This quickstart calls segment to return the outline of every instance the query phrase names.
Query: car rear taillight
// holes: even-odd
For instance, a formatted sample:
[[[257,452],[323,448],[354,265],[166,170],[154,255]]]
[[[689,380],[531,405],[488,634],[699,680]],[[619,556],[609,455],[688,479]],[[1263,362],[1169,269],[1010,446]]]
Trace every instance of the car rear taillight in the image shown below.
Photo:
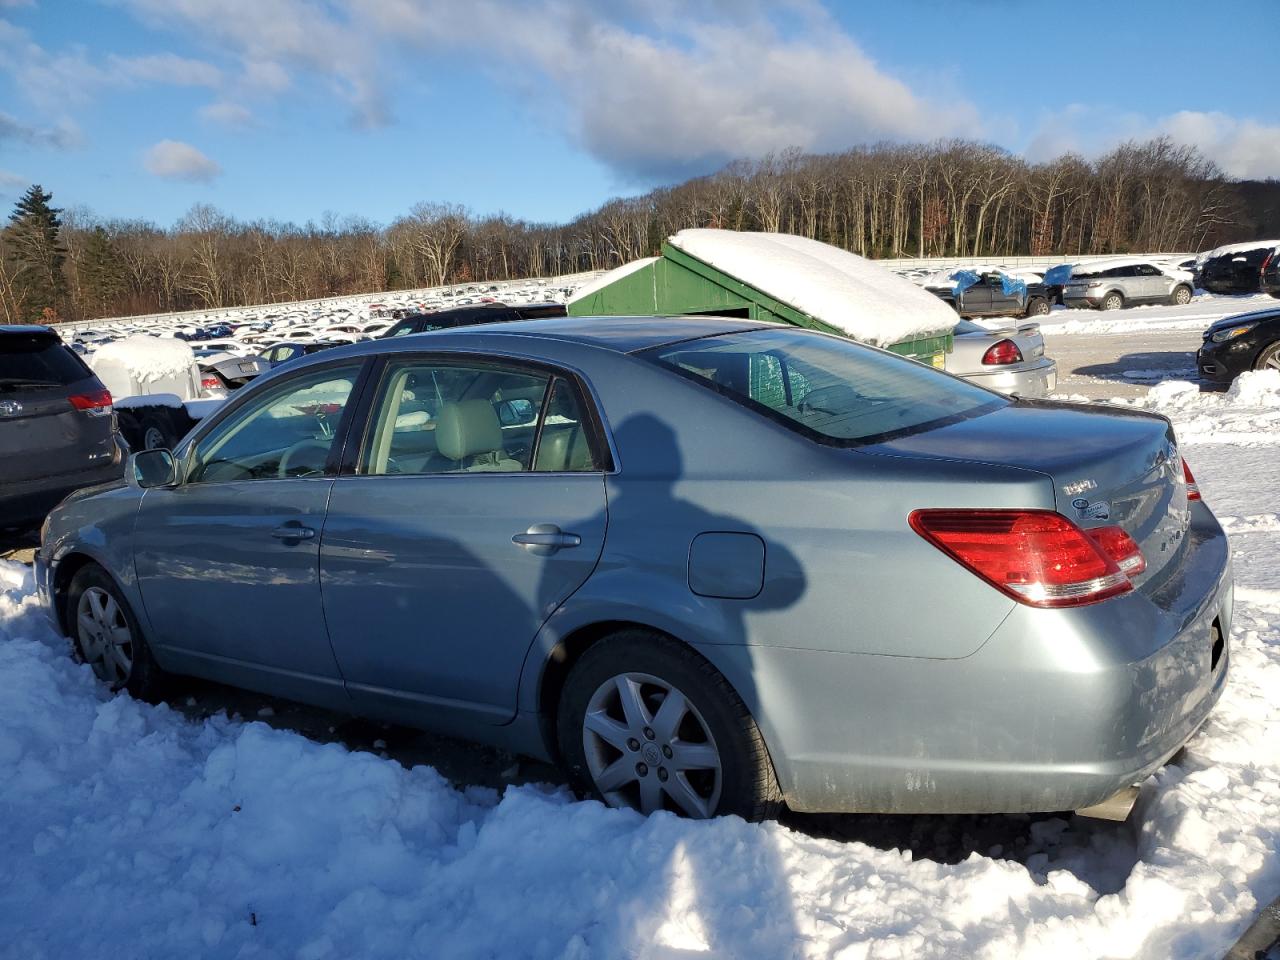
[[[110,392],[105,389],[86,394],[72,395],[68,398],[74,409],[86,412],[91,416],[105,416],[111,414],[113,401]]]
[[[221,387],[221,382],[216,375],[204,375],[201,380],[201,387],[204,389],[217,389]]]
[[[909,516],[909,523],[918,534],[966,568],[1017,601],[1034,607],[1053,608],[1078,606],[1094,603],[1132,590],[1129,577],[1096,541],[1063,515],[1047,510],[916,510]]]
[[[1146,561],[1137,542],[1120,526],[1107,526],[1086,531],[1088,536],[1093,539],[1108,557],[1114,561],[1121,571],[1131,578],[1135,577],[1146,569]]]
[[[1187,488],[1187,501],[1200,501],[1202,498],[1198,485],[1184,457],[1182,463],[1183,473]]]
[[[1023,355],[1016,343],[1008,339],[1002,339],[987,349],[980,362],[984,365],[1005,365],[1023,362]]]

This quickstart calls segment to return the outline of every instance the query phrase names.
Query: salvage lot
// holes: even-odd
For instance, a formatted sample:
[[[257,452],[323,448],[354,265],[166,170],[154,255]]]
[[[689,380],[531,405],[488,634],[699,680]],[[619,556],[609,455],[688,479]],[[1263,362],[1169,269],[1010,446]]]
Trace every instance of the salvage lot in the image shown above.
[[[731,819],[699,824],[572,802],[550,771],[487,751],[193,683],[166,708],[106,696],[42,622],[25,569],[11,562],[0,569],[0,666],[11,694],[0,699],[0,803],[12,826],[0,843],[0,917],[19,918],[45,903],[40,932],[15,922],[6,942],[16,955],[194,952],[213,956],[805,956],[1036,955],[1190,957],[1220,955],[1280,885],[1280,377],[1252,376],[1226,396],[1160,381],[1186,379],[1205,319],[1274,302],[1202,297],[1183,308],[1138,308],[1111,315],[1056,311],[1044,323],[1050,354],[1059,360],[1061,394],[1134,403],[1171,415],[1207,500],[1233,537],[1238,588],[1230,687],[1209,722],[1180,758],[1150,781],[1129,824],[1122,826],[1064,817],[822,817],[755,826]]]

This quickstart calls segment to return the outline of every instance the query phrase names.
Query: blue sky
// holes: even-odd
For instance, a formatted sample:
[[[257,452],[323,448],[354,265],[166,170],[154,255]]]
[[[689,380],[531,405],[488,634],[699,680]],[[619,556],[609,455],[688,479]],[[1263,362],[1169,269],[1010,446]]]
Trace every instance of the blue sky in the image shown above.
[[[388,222],[419,201],[441,201],[537,221],[563,221],[606,200],[714,169],[728,159],[796,146],[825,151],[883,139],[910,141],[956,136],[991,141],[1036,161],[1069,149],[1092,156],[1124,139],[1165,133],[1199,147],[1233,176],[1280,176],[1280,99],[1274,95],[1280,21],[1260,4],[1253,15],[1214,16],[1204,1],[1035,3],[1012,0],[911,0],[828,3],[812,0],[0,0],[0,205],[7,207],[28,182],[40,182],[62,206],[87,206],[99,215],[173,222],[195,202],[209,202],[242,219],[318,220],[327,212]]]

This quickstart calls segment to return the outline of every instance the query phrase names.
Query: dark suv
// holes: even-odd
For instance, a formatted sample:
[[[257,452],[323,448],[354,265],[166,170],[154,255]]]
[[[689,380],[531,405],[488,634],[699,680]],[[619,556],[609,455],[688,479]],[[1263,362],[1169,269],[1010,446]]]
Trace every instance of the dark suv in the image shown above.
[[[954,288],[950,287],[926,286],[928,290],[954,307],[961,317],[1033,317],[1047,315],[1052,307],[1048,290],[1042,283],[1025,283],[1025,292],[1020,290],[1022,282],[1006,280],[999,272],[986,272],[976,275],[969,271],[962,271],[952,279],[959,279]]]
[[[1208,292],[1219,294],[1250,294],[1260,292],[1268,261],[1273,259],[1276,247],[1272,241],[1253,249],[1239,249],[1205,260],[1199,271],[1199,285]]]
[[[567,316],[564,304],[550,303],[512,305],[492,303],[468,306],[428,313],[418,313],[407,316],[393,324],[380,338],[388,338],[467,325]]]
[[[24,528],[38,523],[66,494],[81,487],[117,479],[123,474],[123,451],[117,441],[111,394],[80,358],[49,327],[0,325],[0,529]]]

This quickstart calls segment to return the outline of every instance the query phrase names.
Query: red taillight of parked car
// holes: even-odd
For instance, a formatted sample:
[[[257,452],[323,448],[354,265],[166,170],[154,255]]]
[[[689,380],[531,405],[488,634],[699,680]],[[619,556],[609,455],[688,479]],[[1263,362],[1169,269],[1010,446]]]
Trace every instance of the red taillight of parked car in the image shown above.
[[[1107,526],[1086,531],[1089,537],[1095,541],[1107,556],[1113,560],[1121,571],[1131,578],[1135,577],[1146,569],[1147,564],[1139,546],[1121,526]]]
[[[915,510],[908,519],[912,528],[926,540],[978,576],[1021,603],[1040,608],[1074,607],[1094,603],[1132,590],[1129,577],[1098,542],[1061,514],[1044,510]]]
[[[201,387],[204,389],[217,389],[221,387],[221,382],[216,375],[207,375],[202,377],[201,382]]]
[[[74,409],[86,412],[93,416],[104,416],[111,413],[113,401],[110,392],[105,389],[90,393],[70,396],[69,400]]]
[[[1187,489],[1187,501],[1200,501],[1202,498],[1198,485],[1184,457],[1182,460],[1182,467]]]
[[[1005,365],[1023,362],[1024,357],[1016,343],[1008,339],[1002,339],[986,350],[980,362],[984,365]]]

